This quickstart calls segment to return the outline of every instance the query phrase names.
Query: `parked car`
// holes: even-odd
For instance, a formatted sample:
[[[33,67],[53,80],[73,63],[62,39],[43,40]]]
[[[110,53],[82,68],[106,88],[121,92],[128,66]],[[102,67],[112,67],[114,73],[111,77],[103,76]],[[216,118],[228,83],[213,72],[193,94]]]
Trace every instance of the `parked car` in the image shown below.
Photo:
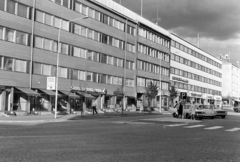
[[[240,107],[235,107],[232,109],[236,112],[240,112]]]
[[[215,114],[215,116],[219,117],[224,118],[227,116],[227,111],[220,108],[221,107],[216,106],[215,105],[213,110]]]

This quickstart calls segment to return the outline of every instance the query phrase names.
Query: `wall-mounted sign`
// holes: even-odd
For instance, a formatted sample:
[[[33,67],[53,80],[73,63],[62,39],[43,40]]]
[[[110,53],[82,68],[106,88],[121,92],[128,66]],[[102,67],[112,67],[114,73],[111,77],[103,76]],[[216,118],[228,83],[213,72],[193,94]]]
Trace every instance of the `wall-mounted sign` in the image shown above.
[[[50,90],[55,90],[56,85],[55,78],[56,77],[47,77],[47,88],[45,89]]]
[[[202,94],[191,92],[190,92],[187,94],[191,97],[202,98]]]
[[[93,92],[100,92],[101,94],[102,90],[101,89],[97,89],[85,87],[73,87],[72,85],[71,89],[74,90],[82,91]]]
[[[187,83],[190,82],[186,79],[184,79],[177,77],[173,76],[172,79],[173,80],[175,80]]]

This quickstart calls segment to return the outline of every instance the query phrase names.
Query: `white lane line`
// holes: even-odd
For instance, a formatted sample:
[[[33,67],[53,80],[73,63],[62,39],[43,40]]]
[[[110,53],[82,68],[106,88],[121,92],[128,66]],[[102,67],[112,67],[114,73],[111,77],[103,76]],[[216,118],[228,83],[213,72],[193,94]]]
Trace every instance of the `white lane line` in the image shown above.
[[[183,126],[188,124],[172,124],[170,125],[164,125],[170,127]]]
[[[202,127],[206,125],[193,125],[191,126],[187,126],[183,128],[193,128]]]
[[[224,131],[232,132],[240,130],[240,128],[234,128],[230,129]]]
[[[203,128],[209,130],[213,130],[223,128],[223,126],[215,126],[213,127]]]

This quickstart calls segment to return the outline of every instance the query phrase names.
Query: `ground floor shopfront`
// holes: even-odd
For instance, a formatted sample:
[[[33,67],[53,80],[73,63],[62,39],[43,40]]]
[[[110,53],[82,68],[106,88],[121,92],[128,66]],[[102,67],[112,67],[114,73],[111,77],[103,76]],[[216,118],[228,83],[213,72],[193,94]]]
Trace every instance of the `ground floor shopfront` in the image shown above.
[[[180,91],[178,97],[173,100],[176,101],[180,101],[180,94],[181,92],[185,92],[187,93],[187,97],[186,102],[188,105],[191,101],[195,101],[197,103],[195,104],[208,105],[213,104],[217,106],[221,106],[222,102],[222,97],[220,96],[208,94],[196,92],[190,91]]]

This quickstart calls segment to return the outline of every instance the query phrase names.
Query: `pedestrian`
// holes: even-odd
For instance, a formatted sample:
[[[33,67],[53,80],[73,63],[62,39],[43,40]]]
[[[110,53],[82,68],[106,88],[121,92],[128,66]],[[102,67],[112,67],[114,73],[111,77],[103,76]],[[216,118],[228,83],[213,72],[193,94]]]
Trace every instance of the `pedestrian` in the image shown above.
[[[178,118],[181,117],[182,119],[183,111],[183,101],[180,101],[178,108]]]
[[[191,119],[194,120],[195,120],[195,115],[196,105],[194,100],[191,105],[191,111],[190,109],[191,113]]]
[[[92,105],[93,116],[95,111],[96,114],[98,114],[97,110],[96,109],[97,104],[97,100],[95,100]]]

